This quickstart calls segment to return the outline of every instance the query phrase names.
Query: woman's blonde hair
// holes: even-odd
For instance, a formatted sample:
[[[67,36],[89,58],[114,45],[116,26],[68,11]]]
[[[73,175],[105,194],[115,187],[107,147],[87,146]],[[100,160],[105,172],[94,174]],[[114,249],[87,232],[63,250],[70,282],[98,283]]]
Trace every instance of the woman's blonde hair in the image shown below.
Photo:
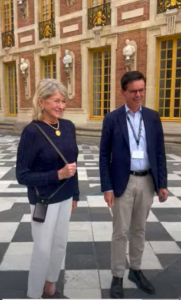
[[[47,99],[58,91],[67,99],[68,99],[67,89],[66,88],[62,83],[57,81],[57,80],[49,78],[46,78],[39,81],[33,100],[33,108],[32,119],[35,120],[42,120],[43,116],[41,107],[39,106],[38,99],[40,98],[44,100],[46,100]]]

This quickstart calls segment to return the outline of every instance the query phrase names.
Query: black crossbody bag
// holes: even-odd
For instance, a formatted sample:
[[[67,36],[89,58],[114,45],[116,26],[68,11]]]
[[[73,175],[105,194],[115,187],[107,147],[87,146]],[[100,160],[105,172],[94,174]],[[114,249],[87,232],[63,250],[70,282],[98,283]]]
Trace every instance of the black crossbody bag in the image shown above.
[[[42,223],[45,221],[46,216],[49,202],[68,181],[71,178],[68,178],[56,191],[47,198],[45,197],[41,197],[39,193],[37,188],[35,188],[35,191],[37,196],[39,200],[40,201],[35,204],[35,207],[33,215],[33,221],[39,222]],[[44,136],[52,146],[64,162],[66,164],[68,164],[67,160],[65,158],[62,153],[61,153],[57,147],[44,131],[40,126],[34,123],[33,125],[37,127],[38,129]]]

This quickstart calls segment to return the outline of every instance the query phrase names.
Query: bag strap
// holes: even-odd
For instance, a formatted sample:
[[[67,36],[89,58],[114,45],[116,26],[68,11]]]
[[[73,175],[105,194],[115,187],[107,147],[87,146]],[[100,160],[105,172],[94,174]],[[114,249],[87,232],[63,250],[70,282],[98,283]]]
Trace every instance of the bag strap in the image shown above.
[[[34,123],[32,124],[38,128],[38,129],[44,136],[52,146],[64,162],[66,164],[68,164],[68,162],[64,156],[53,142],[44,131],[38,124]],[[49,200],[54,197],[56,193],[57,194],[60,189],[67,183],[70,178],[68,178],[56,191],[47,198],[48,202],[49,202]],[[40,196],[40,195],[37,188],[35,188],[36,194],[40,199],[41,197],[43,201],[44,199],[44,198]]]
[[[57,147],[49,137],[44,131],[38,124],[33,123],[34,127],[35,125],[44,136],[53,147],[55,150],[59,155],[65,163],[66,164],[68,164],[68,162],[60,151]]]

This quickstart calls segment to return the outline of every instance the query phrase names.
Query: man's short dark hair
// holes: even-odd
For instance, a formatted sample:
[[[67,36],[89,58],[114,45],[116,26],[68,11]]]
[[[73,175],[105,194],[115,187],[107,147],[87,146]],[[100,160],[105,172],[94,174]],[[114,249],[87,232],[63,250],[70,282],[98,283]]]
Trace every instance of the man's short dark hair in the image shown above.
[[[142,73],[138,71],[131,71],[127,72],[122,76],[121,81],[121,86],[122,90],[126,91],[127,87],[128,84],[134,81],[143,80],[145,83],[146,85],[146,79]]]

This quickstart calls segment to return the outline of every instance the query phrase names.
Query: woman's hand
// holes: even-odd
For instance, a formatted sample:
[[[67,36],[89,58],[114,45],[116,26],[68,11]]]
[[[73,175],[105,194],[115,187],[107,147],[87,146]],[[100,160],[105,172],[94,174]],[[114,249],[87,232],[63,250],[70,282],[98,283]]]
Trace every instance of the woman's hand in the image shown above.
[[[65,167],[61,168],[63,169],[58,170],[58,179],[60,180],[69,178],[75,175],[76,171],[77,168],[76,163],[73,163],[65,165]]]
[[[72,203],[72,213],[77,207],[77,201],[73,200]]]

